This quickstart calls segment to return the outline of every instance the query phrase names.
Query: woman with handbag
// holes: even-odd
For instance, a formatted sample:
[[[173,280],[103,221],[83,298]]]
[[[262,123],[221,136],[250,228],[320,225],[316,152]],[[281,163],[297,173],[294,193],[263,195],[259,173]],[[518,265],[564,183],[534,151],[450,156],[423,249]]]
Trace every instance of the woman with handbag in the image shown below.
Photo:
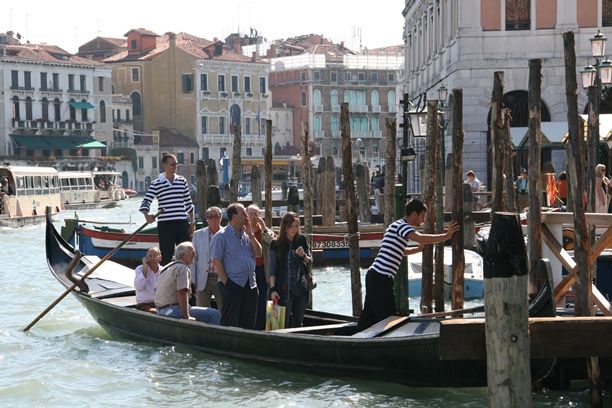
[[[312,259],[310,255],[309,247],[305,236],[300,234],[300,223],[298,215],[293,212],[286,212],[282,218],[278,238],[271,242],[270,251],[270,300],[277,300],[281,306],[286,306],[286,317],[287,327],[302,327],[304,315],[310,292],[301,285],[300,272],[302,263],[311,263]]]

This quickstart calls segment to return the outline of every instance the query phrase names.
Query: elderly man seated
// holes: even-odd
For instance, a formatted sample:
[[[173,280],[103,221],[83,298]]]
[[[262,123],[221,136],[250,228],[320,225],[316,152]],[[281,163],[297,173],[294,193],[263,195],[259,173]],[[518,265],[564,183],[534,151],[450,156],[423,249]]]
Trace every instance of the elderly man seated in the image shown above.
[[[155,291],[162,267],[160,264],[161,258],[161,253],[159,247],[152,247],[147,251],[147,255],[142,260],[142,264],[136,267],[135,271],[134,288],[135,286],[136,296],[137,308],[147,311],[150,309],[155,307],[154,302],[154,297]]]
[[[191,271],[189,266],[193,263],[196,253],[194,248],[191,242],[183,242],[176,247],[174,255],[176,261],[169,264],[162,271],[157,286],[154,299],[157,313],[163,316],[194,320],[211,324],[219,325],[221,316],[218,310],[212,308],[198,307],[190,307],[188,301],[191,278],[190,280]]]

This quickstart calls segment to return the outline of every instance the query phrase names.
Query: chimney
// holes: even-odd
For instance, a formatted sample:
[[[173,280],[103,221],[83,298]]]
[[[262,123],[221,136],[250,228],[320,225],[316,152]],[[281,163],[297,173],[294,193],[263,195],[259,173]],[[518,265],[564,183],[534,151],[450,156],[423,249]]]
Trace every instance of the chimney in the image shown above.
[[[257,53],[254,51],[253,51],[251,56],[251,60],[252,62],[256,62],[257,60]]]
[[[275,58],[277,57],[276,52],[277,54],[276,45],[272,43],[267,51],[267,55],[266,53],[267,58]]]
[[[342,49],[343,47],[344,49],[344,43],[345,45],[344,41],[341,41],[340,45]]]
[[[237,54],[242,54],[241,45],[241,39],[239,36],[235,36],[233,40],[233,51]]]

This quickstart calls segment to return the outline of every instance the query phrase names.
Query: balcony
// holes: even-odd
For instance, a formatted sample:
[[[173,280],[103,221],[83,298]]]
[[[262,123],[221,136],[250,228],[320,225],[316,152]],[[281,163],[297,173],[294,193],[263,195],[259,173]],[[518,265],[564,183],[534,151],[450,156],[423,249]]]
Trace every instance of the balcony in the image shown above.
[[[201,90],[200,93],[200,98],[206,99],[210,98],[210,91],[206,90]]]
[[[333,130],[331,131],[332,137],[333,138],[340,138],[341,136],[341,131],[339,130]]]
[[[42,89],[41,87],[40,91],[43,96],[47,95],[51,96],[55,96],[62,95],[63,91],[63,89],[57,88],[50,88]]]
[[[19,94],[23,95],[28,94],[33,94],[35,89],[32,87],[27,87],[11,86],[10,88],[13,92],[15,94]]]
[[[381,106],[379,105],[372,105],[372,113],[381,113]]]
[[[81,90],[72,89],[68,89],[67,93],[70,95],[77,95],[88,96],[90,93],[90,91],[81,89]]]
[[[340,105],[332,105],[332,112],[335,113],[339,113],[341,110]]]
[[[382,131],[380,130],[372,130],[371,133],[371,137],[374,138],[382,138]]]
[[[207,135],[203,135],[203,140],[205,144],[226,145],[232,145],[233,141],[233,137],[232,135],[224,134],[205,134]]]
[[[315,130],[314,133],[314,138],[324,138],[325,136],[325,131],[321,130]]]
[[[388,112],[391,113],[396,113],[397,111],[397,106],[393,105],[389,105],[388,108]]]
[[[219,96],[222,97],[227,97],[228,95],[228,93],[224,91],[220,91],[222,92],[219,92]]]
[[[264,143],[264,136],[262,135],[254,135],[248,134],[250,135],[242,135],[242,144],[251,145],[263,145]]]
[[[323,112],[323,105],[314,105],[314,111],[315,113],[319,113]]]
[[[350,111],[355,112],[363,113],[367,113],[369,109],[368,110],[368,105],[355,105],[350,107]]]

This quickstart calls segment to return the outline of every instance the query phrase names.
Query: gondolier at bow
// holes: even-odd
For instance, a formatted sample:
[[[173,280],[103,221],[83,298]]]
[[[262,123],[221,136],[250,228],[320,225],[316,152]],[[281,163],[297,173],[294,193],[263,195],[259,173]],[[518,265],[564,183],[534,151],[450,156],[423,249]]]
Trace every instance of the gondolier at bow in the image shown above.
[[[176,170],[178,163],[176,157],[171,154],[167,154],[162,157],[162,167],[164,171],[149,187],[140,207],[140,210],[144,215],[148,223],[152,223],[156,220],[149,212],[153,200],[157,199],[159,208],[165,211],[157,218],[157,224],[159,243],[162,256],[162,264],[166,265],[171,262],[175,246],[190,239],[193,234],[195,225],[194,220],[194,207],[187,182],[183,176],[176,174]]]
[[[447,241],[460,227],[455,221],[451,223],[445,233],[437,234],[424,234],[418,232],[414,229],[423,223],[427,210],[426,205],[419,200],[413,199],[405,205],[405,216],[389,225],[384,235],[381,247],[373,263],[366,274],[366,291],[364,307],[358,323],[358,330],[363,330],[394,314],[395,314],[395,302],[393,280],[398,270],[403,256],[408,255],[422,251],[424,245]],[[420,244],[417,248],[408,248],[409,239]]]

